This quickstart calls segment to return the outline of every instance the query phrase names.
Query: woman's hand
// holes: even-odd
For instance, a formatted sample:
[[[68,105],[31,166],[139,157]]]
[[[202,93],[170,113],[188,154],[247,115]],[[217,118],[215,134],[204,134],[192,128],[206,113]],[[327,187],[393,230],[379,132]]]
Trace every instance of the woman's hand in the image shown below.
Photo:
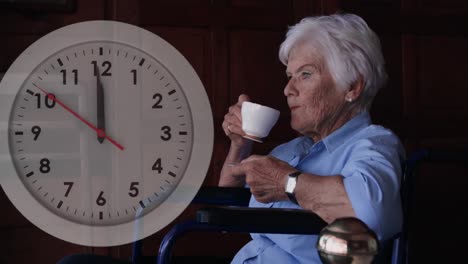
[[[223,129],[226,135],[230,138],[231,142],[231,146],[241,150],[248,147],[253,143],[249,140],[242,137],[246,134],[242,129],[242,120],[241,111],[242,103],[250,100],[248,96],[244,94],[241,94],[238,99],[237,103],[229,107],[228,113],[224,116],[224,120],[222,126]]]
[[[250,187],[251,192],[259,202],[266,203],[284,200],[289,200],[285,192],[285,186],[287,179],[287,175],[297,170],[285,162],[270,156],[263,156],[253,155],[246,159],[245,159],[238,165],[233,166],[232,171],[232,175],[245,175],[245,181]]]

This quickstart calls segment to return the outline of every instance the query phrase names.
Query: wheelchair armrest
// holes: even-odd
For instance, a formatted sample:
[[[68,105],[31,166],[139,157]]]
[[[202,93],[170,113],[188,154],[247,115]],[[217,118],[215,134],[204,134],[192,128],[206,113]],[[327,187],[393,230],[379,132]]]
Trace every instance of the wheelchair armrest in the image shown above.
[[[229,227],[230,231],[257,233],[271,233],[294,234],[318,234],[328,224],[315,213],[308,211],[296,209],[268,208],[255,208],[233,207],[210,207],[197,210],[197,223]]]
[[[200,204],[223,205],[248,206],[249,201],[251,196],[250,189],[246,188],[232,187],[222,187],[206,186],[202,186],[194,198],[192,203]]]

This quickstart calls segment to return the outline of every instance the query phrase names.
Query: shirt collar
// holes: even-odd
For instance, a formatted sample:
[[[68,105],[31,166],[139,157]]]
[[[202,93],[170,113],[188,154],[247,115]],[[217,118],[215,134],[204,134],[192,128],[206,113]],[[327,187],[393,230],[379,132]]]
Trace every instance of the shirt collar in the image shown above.
[[[353,136],[356,132],[356,131],[368,126],[371,124],[371,119],[369,113],[366,111],[360,113],[347,122],[342,126],[326,137],[322,140],[325,146],[329,153],[333,152],[337,148],[343,144]]]

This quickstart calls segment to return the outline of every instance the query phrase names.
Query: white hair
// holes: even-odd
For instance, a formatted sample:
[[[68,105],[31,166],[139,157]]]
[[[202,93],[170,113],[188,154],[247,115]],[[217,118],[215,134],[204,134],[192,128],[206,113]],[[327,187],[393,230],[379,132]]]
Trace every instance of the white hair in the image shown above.
[[[338,88],[345,90],[362,76],[365,86],[359,102],[361,111],[370,108],[373,99],[380,88],[384,86],[387,80],[387,74],[385,70],[385,64],[381,49],[379,38],[369,27],[365,21],[359,16],[351,14],[335,14],[328,16],[307,17],[303,19],[295,25],[289,28],[284,41],[280,47],[279,54],[279,58],[283,64],[287,65],[290,52],[299,42],[304,42],[313,46],[323,52],[323,58]]]

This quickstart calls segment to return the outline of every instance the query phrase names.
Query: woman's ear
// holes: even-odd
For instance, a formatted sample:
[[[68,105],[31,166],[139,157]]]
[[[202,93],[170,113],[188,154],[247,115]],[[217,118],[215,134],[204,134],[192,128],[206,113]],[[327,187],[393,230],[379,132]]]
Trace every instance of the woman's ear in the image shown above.
[[[363,91],[364,89],[365,83],[361,74],[359,76],[356,81],[351,84],[348,90],[345,95],[345,100],[348,102],[352,102],[357,100]]]

